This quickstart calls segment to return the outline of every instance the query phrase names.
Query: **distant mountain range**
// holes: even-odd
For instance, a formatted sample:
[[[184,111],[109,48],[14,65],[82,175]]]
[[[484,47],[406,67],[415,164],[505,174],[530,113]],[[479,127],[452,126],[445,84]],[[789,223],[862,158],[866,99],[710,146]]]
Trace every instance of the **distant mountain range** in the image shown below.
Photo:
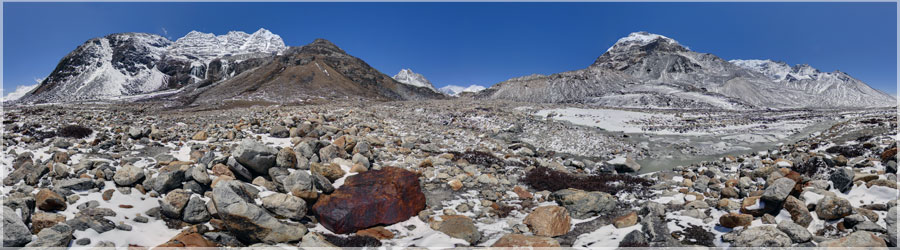
[[[263,28],[251,34],[235,31],[220,35],[193,31],[173,42],[158,35],[143,33],[118,33],[89,40],[64,57],[50,75],[35,88],[17,100],[21,103],[51,103],[120,100],[124,98],[145,97],[173,101],[180,105],[205,104],[219,104],[229,101],[256,101],[291,102],[322,98],[363,98],[389,100],[402,100],[444,98],[435,89],[402,84],[376,70],[361,60],[351,56],[327,40],[319,39],[305,46],[286,47],[281,37]]]
[[[713,109],[780,108],[843,108],[884,107],[896,105],[896,98],[873,88],[843,72],[821,72],[807,65],[789,66],[783,63],[764,60],[738,60],[726,61],[712,54],[693,52],[670,37],[644,32],[637,32],[620,39],[591,65],[584,69],[548,75],[533,75],[509,79],[477,94],[478,98],[502,99],[531,102],[560,103],[580,103],[622,107]]]
[[[399,82],[410,85],[420,87],[425,87],[437,92],[452,96],[458,96],[463,93],[475,93],[485,89],[485,87],[477,85],[471,85],[467,87],[453,85],[449,85],[442,87],[439,89],[435,89],[432,83],[421,74],[413,72],[411,69],[403,69],[392,77]]]
[[[59,103],[70,102],[150,100],[168,101],[176,105],[222,104],[231,101],[301,102],[314,99],[341,99],[406,100],[438,99],[463,94],[477,98],[547,103],[578,103],[619,107],[717,109],[793,108],[849,108],[895,106],[896,99],[842,72],[821,72],[807,65],[792,66],[771,60],[724,60],[711,54],[694,52],[669,37],[639,31],[620,39],[591,65],[584,69],[549,75],[532,75],[510,79],[486,89],[480,86],[447,86],[437,89],[422,75],[405,68],[391,78],[323,38],[303,46],[287,47],[281,37],[263,28],[251,34],[235,31],[220,35],[193,31],[173,42],[158,35],[143,33],[118,33],[89,40],[64,57],[50,75],[32,89],[23,88],[8,97],[21,96],[16,103]]]

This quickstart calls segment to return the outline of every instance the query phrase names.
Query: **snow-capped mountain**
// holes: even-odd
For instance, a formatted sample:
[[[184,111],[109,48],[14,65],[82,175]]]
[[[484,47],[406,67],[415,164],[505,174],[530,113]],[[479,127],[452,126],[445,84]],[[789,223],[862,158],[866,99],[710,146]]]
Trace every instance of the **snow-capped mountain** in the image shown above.
[[[22,97],[19,101],[29,103],[62,102],[115,99],[119,97],[143,94],[169,89],[177,89],[190,84],[213,80],[219,80],[231,77],[238,71],[248,69],[246,59],[270,56],[286,49],[280,37],[263,28],[252,34],[236,31],[221,36],[193,31],[174,42],[156,34],[138,33],[118,33],[89,40],[64,57],[48,77],[34,90]]]
[[[176,40],[168,49],[168,53],[173,57],[204,62],[208,62],[216,58],[220,58],[225,56],[258,53],[269,54],[281,52],[287,48],[280,36],[272,33],[268,30],[262,28],[252,34],[248,34],[241,31],[231,31],[226,34],[217,36],[211,33],[204,33],[196,31],[192,31],[183,37]]]
[[[453,96],[458,96],[462,93],[475,93],[480,91],[486,89],[485,87],[477,85],[471,85],[467,87],[460,86],[454,85],[449,85],[439,89],[439,91],[448,95]]]
[[[140,33],[120,33],[98,38],[91,39],[63,58],[50,75],[35,89],[20,99],[20,101],[56,102],[109,98],[119,96],[146,93],[163,89],[166,84],[167,76],[158,69],[157,65],[166,55],[166,48],[171,45],[171,41],[159,35]]]
[[[431,82],[422,75],[418,73],[413,72],[412,70],[407,68],[408,69],[402,69],[395,75],[391,78],[401,83],[407,84],[412,86],[421,87],[427,88],[435,92],[439,92],[434,87]]]
[[[830,108],[883,107],[896,105],[895,99],[841,72],[822,73],[806,65],[785,68],[781,65],[773,62],[729,62],[711,54],[694,52],[671,38],[645,32],[637,32],[620,39],[586,69],[572,71],[549,75],[534,75],[507,80],[477,94],[480,98],[510,99],[520,101],[543,102],[575,102],[624,107],[680,108],[738,109],[751,108]]]

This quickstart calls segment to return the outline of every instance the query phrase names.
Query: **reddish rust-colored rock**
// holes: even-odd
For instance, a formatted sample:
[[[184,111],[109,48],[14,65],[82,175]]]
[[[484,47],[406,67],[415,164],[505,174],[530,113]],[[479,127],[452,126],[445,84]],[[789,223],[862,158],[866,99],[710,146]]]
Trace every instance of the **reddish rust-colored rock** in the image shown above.
[[[196,226],[192,226],[184,230],[174,237],[167,242],[162,244],[156,247],[161,247],[165,248],[170,247],[176,247],[180,248],[182,247],[193,248],[220,247],[217,243],[211,241],[202,236],[202,233],[206,232],[205,228],[200,228]]]
[[[533,198],[533,195],[524,188],[522,186],[518,186],[518,185],[514,187],[513,192],[516,193],[519,198],[529,200]]]
[[[388,230],[381,226],[376,227],[357,231],[356,234],[362,236],[367,236],[375,238],[379,240],[392,239],[394,238],[394,233]]]
[[[881,158],[884,163],[885,163],[890,160],[896,160],[897,151],[897,147],[895,147],[884,151],[883,153],[882,151]]]
[[[348,233],[378,225],[388,225],[407,220],[425,208],[425,197],[420,188],[418,177],[415,173],[400,168],[386,167],[381,170],[364,172],[346,178],[344,184],[333,193],[329,195],[320,196],[312,209],[321,224],[333,232],[342,234]]]

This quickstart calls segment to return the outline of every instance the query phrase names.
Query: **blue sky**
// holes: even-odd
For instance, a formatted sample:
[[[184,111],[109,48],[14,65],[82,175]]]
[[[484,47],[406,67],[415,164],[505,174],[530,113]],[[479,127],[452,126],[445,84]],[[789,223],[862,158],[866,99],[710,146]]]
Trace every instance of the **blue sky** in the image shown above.
[[[281,36],[289,47],[304,45],[316,38],[326,38],[389,76],[404,68],[410,68],[430,79],[436,86],[477,84],[488,86],[506,79],[536,73],[549,74],[587,67],[619,38],[636,31],[646,31],[671,37],[695,51],[711,53],[726,59],[774,59],[793,64],[806,63],[824,71],[841,70],[885,92],[897,95],[897,3],[14,3],[4,2],[3,7],[3,88],[6,93],[19,85],[30,85],[51,72],[62,57],[90,38],[118,32],[144,32],[161,34],[174,40],[193,30],[223,34],[231,30],[251,32],[263,27]]]

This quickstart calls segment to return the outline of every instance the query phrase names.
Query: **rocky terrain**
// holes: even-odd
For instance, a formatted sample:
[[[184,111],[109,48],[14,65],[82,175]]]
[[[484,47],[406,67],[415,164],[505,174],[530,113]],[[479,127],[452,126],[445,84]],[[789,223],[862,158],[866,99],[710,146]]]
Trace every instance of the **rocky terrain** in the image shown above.
[[[786,143],[770,141],[765,150],[679,164],[644,173],[636,161],[658,156],[630,138],[666,130],[678,133],[717,133],[719,127],[757,131],[767,124],[727,111],[665,118],[696,121],[687,125],[657,123],[657,115],[622,122],[641,131],[608,132],[611,128],[556,117],[597,115],[562,112],[565,106],[464,99],[380,102],[343,100],[297,106],[258,106],[223,109],[192,108],[168,109],[158,103],[4,106],[2,140],[3,247],[202,247],[229,246],[336,247],[417,246],[421,247],[508,246],[635,247],[646,246],[763,247],[820,246],[897,247],[896,110],[824,111],[757,111],[752,116],[786,120],[830,121],[830,126]],[[311,57],[305,67],[315,67],[316,53],[338,53],[326,44],[284,53],[284,64]]]

